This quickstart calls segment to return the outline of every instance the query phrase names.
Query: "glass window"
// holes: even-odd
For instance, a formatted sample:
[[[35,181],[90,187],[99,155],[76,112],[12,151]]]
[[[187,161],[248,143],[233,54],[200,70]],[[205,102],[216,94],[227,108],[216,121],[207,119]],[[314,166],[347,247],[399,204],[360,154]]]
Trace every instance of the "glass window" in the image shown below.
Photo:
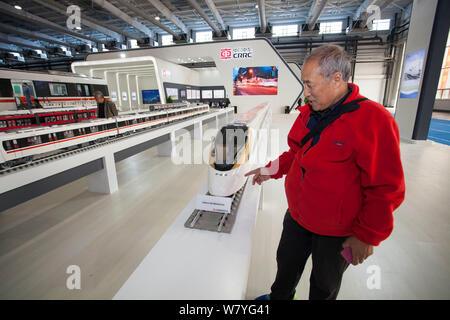
[[[450,71],[450,35],[448,35],[447,45],[443,59],[441,72],[438,89],[436,97],[436,99],[449,99],[450,83],[450,79],[449,75]]]
[[[49,84],[50,90],[50,92],[52,96],[67,96],[67,88],[65,84],[63,83],[51,83]]]
[[[370,30],[374,31],[389,30],[390,28],[390,19],[380,19],[378,20],[373,20],[372,23],[372,29]]]
[[[162,35],[161,40],[162,40],[162,44],[163,46],[167,45],[171,45],[174,44],[173,39],[173,35]]]
[[[90,90],[89,85],[85,84],[78,84],[76,85],[77,91],[77,95],[80,96],[90,96]]]
[[[207,31],[203,32],[196,32],[196,37],[195,41],[198,42],[205,42],[212,41],[212,31]]]
[[[237,39],[242,39],[255,38],[255,28],[236,28],[238,29],[233,29],[233,33],[232,31],[233,36],[232,36],[234,40]]]
[[[130,48],[139,48],[139,46],[136,39],[130,39],[129,42]]]
[[[337,21],[339,22],[324,22],[320,23],[320,33],[341,33],[342,31],[342,21]]]
[[[292,24],[294,25],[285,25],[273,26],[272,29],[272,34],[274,37],[291,36],[296,36],[298,33],[298,25],[296,24]]]
[[[0,97],[13,97],[13,88],[12,88],[10,79],[0,79]]]

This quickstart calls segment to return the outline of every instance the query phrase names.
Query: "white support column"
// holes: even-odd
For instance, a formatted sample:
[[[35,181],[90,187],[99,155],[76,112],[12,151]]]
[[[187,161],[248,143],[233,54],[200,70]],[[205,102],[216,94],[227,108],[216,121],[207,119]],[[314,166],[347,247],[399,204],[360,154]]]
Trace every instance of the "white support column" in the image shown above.
[[[192,142],[194,147],[193,154],[194,160],[194,164],[202,164],[203,146],[203,123],[201,120],[195,123],[194,124],[193,135]]]
[[[170,139],[167,141],[158,145],[157,147],[158,155],[161,156],[171,156],[172,152],[172,148],[174,147],[175,141],[175,131],[172,131],[170,134]]]
[[[108,153],[102,158],[103,162],[103,169],[88,176],[87,175],[88,189],[89,191],[98,193],[109,194],[116,192],[118,188],[117,176],[115,164],[114,157],[112,153]]]
[[[232,122],[234,119],[234,109],[233,109],[227,112],[227,119],[228,123]]]
[[[126,78],[128,94],[129,109],[132,110],[133,110],[132,105],[132,95],[131,95],[129,74],[126,74]]]
[[[125,110],[122,107],[122,99],[120,86],[119,75],[117,71],[115,75],[116,77],[116,81],[117,95],[117,99],[119,106],[120,109],[123,110]]]
[[[202,140],[203,138],[203,122],[201,120],[195,123],[194,122],[193,139],[196,140]]]
[[[141,104],[141,94],[139,88],[139,83],[138,78],[140,78],[136,75],[135,77],[136,81],[136,91],[138,104],[138,108],[140,108]]]
[[[264,210],[264,193],[263,184],[261,184],[261,188],[259,202],[258,209],[260,210]],[[247,182],[247,183],[251,183],[249,182],[251,181]],[[250,176],[249,181],[251,178]]]

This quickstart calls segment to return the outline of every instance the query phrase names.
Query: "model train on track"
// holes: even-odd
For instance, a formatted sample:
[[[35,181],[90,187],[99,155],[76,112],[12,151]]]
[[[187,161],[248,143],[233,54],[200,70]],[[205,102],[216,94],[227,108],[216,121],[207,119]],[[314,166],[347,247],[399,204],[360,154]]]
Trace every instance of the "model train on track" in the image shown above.
[[[209,106],[205,104],[193,104],[187,103],[180,103],[151,106],[149,110],[140,110],[121,113],[117,117],[106,119],[91,119],[69,124],[30,128],[26,129],[0,132],[0,167],[6,168],[22,164],[31,161],[36,157],[41,157],[46,154],[58,152],[100,142],[120,136],[169,124],[173,122],[200,115],[209,112]]]
[[[243,187],[247,179],[244,174],[251,170],[256,158],[256,132],[260,129],[262,124],[266,117],[268,111],[267,104],[262,104],[244,113],[237,115],[233,123],[223,126],[218,132],[211,147],[210,160],[210,164],[208,168],[208,190],[210,195],[228,197],[234,194]]]

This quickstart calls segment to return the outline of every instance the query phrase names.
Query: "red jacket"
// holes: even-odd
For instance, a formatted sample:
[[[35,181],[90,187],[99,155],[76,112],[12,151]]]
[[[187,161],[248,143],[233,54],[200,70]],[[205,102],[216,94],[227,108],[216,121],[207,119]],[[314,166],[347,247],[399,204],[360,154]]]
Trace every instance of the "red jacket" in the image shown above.
[[[321,134],[318,143],[305,153],[311,143],[312,139],[301,149],[300,141],[309,131],[306,126],[310,113],[310,105],[300,106],[300,113],[289,133],[288,138],[289,151],[285,152],[276,160],[268,164],[276,173],[270,176],[277,179],[286,174],[285,188],[289,209],[293,218],[301,225],[312,232],[323,235],[336,236],[346,236],[353,235],[367,244],[377,245],[391,234],[393,227],[393,211],[402,203],[405,193],[405,186],[399,146],[399,130],[394,118],[382,105],[370,100],[359,102],[360,108],[355,111],[344,114],[325,129]],[[354,89],[344,103],[361,98],[358,86],[349,84]]]

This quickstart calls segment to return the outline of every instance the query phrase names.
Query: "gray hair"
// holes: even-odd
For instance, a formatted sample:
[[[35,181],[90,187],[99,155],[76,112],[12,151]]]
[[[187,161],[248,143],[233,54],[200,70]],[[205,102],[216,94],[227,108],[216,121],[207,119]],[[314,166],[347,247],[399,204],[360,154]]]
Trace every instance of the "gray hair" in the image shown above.
[[[103,99],[104,95],[101,91],[95,91],[94,93],[94,97],[102,97]]]
[[[332,74],[336,72],[340,72],[344,81],[348,81],[351,71],[351,63],[349,55],[346,53],[342,47],[335,45],[324,45],[312,51],[305,59],[304,64],[311,60],[317,60],[319,65],[319,71],[322,76],[329,80]]]

